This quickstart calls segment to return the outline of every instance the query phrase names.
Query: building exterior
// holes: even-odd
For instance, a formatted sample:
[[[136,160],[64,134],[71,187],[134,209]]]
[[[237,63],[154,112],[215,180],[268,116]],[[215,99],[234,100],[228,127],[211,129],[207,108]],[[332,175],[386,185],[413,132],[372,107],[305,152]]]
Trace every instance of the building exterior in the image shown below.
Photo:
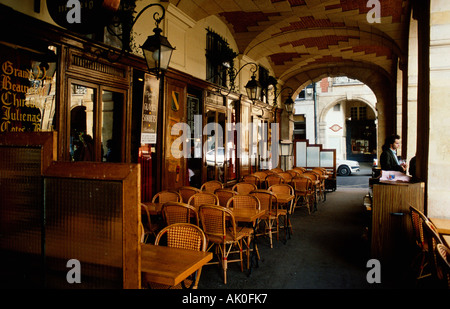
[[[445,99],[446,61],[447,35],[446,2],[438,0],[423,1],[393,0],[381,10],[381,6],[367,7],[363,2],[347,7],[319,0],[315,11],[305,11],[304,2],[280,1],[268,2],[260,7],[241,7],[235,3],[231,9],[221,9],[214,0],[204,9],[189,1],[162,1],[166,13],[160,25],[163,33],[176,48],[170,60],[169,68],[158,91],[152,92],[159,105],[157,143],[141,146],[139,128],[141,106],[138,85],[148,70],[139,48],[148,36],[148,22],[154,23],[150,9],[129,29],[133,15],[121,18],[128,50],[125,56],[119,59],[122,43],[104,27],[105,19],[92,19],[91,24],[85,21],[80,28],[65,29],[54,20],[66,20],[71,8],[55,5],[54,1],[16,1],[5,0],[1,2],[4,29],[14,29],[3,33],[2,55],[33,50],[42,55],[48,47],[54,48],[53,57],[57,57],[56,67],[48,68],[43,83],[51,90],[39,99],[41,117],[37,115],[36,105],[22,114],[30,120],[26,129],[38,128],[37,119],[47,121],[39,124],[41,130],[54,130],[58,132],[58,160],[72,160],[78,138],[72,134],[81,129],[69,120],[75,119],[80,111],[88,117],[86,123],[94,133],[95,161],[103,161],[108,140],[116,141],[121,162],[137,162],[140,157],[152,158],[152,166],[163,167],[159,172],[152,168],[152,192],[174,185],[167,179],[178,179],[177,186],[185,183],[188,173],[187,160],[173,160],[167,157],[171,126],[168,122],[188,122],[186,104],[199,99],[203,122],[226,119],[226,123],[253,123],[271,137],[270,124],[266,132],[262,129],[266,124],[279,123],[279,140],[291,139],[294,127],[291,117],[282,109],[287,93],[280,90],[290,87],[294,98],[308,85],[319,82],[325,77],[345,76],[360,81],[369,87],[376,98],[375,107],[364,98],[357,102],[364,102],[369,117],[376,116],[377,128],[377,157],[387,134],[398,133],[402,136],[402,154],[408,161],[417,154],[418,174],[427,184],[427,199],[432,215],[447,216],[444,203],[437,201],[448,194],[441,171],[450,164],[446,161],[445,125],[433,128],[446,114]],[[232,181],[261,166],[261,156],[270,157],[271,140],[260,150],[256,133],[252,139],[244,134],[238,138],[245,143],[242,158],[234,159],[228,148],[225,171],[207,172],[206,158],[202,158],[201,180],[217,178],[223,172],[228,173],[224,180]],[[242,69],[236,77],[234,90],[218,92],[220,82],[214,75],[225,67],[223,62],[211,71],[211,61],[218,61],[213,57],[206,60],[208,33],[218,35],[237,56],[233,60],[234,69]],[[257,63],[260,67],[256,75],[264,84],[263,96],[253,104],[245,94],[244,87],[252,75],[250,63]],[[318,115],[317,136],[321,142],[344,149],[348,157],[349,143],[344,147],[325,125],[327,112]],[[81,94],[96,93],[97,102],[103,94],[111,99],[102,116],[97,103],[77,104]],[[12,131],[19,128],[11,121],[20,116],[13,112],[5,115],[1,125],[2,131]],[[160,1],[122,1],[122,5],[138,13],[149,4]],[[105,128],[121,123],[120,128],[99,133],[105,119]],[[172,105],[172,92],[180,95],[174,109],[165,107]],[[339,32],[345,25],[355,30],[351,35]],[[103,6],[115,7],[120,1],[108,1]],[[381,16],[380,20],[369,17],[371,13]],[[14,67],[18,79],[22,68]],[[50,81],[49,73],[54,71],[55,80]],[[324,36],[320,30],[332,31]],[[79,5],[84,11],[90,5]],[[8,88],[8,75],[3,81]],[[298,11],[310,12],[309,17]],[[253,19],[241,17],[250,14]],[[339,87],[333,85],[333,94]],[[317,92],[324,96],[319,86]],[[284,42],[278,42],[284,36]]]
[[[297,119],[301,120],[294,123],[294,136],[300,139],[305,138],[317,144],[322,144],[325,148],[336,149],[336,158],[343,160],[371,161],[376,158],[377,147],[376,114],[376,98],[370,88],[359,81],[345,76],[332,78],[328,77],[306,87],[295,100],[294,122]],[[305,125],[305,134],[301,131],[302,125]]]

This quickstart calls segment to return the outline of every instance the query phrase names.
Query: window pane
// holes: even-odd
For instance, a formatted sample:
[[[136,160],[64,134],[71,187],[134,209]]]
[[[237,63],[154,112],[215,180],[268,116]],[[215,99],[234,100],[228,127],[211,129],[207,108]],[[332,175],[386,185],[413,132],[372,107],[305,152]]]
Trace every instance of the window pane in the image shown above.
[[[120,93],[109,91],[103,91],[102,96],[102,124],[101,128],[102,161],[109,162],[121,162],[122,146],[122,140],[123,134],[122,130],[123,126],[123,115],[124,97],[122,93]]]
[[[220,132],[221,134],[217,134],[217,139],[216,139],[218,147],[217,149],[217,153],[216,162],[218,169],[217,171],[218,175],[218,179],[221,183],[225,181],[224,176],[224,164],[227,159],[228,159],[225,155],[224,149],[225,147],[224,131],[226,127],[225,124],[226,119],[225,114],[226,113],[218,112],[218,133]]]
[[[240,157],[241,165],[243,170],[248,171],[249,163],[249,155],[250,137],[249,130],[250,132],[249,123],[249,106],[243,103],[241,106],[242,111],[241,126],[237,131],[240,135],[241,141],[241,145],[238,145],[238,157]]]
[[[54,125],[53,120],[55,112],[56,73],[57,69],[56,55],[57,49],[53,46],[49,46],[47,52],[44,47],[41,52],[46,52],[45,59],[40,52],[34,52],[18,46],[14,48],[4,45],[0,41],[0,57],[2,65],[0,69],[1,84],[0,89],[0,132],[27,132],[50,131],[54,130]],[[36,46],[36,50],[41,49]]]
[[[236,167],[237,149],[238,145],[237,144],[237,136],[238,132],[236,130],[236,112],[234,105],[230,105],[231,110],[230,113],[230,122],[226,125],[229,125],[228,137],[227,148],[228,155],[226,159],[228,163],[227,168],[227,179],[228,181],[236,179],[237,173]]]
[[[95,89],[75,84],[71,84],[70,112],[70,153],[72,161],[95,161],[94,152],[94,142],[95,138],[94,121],[94,110],[96,94],[96,90]]]

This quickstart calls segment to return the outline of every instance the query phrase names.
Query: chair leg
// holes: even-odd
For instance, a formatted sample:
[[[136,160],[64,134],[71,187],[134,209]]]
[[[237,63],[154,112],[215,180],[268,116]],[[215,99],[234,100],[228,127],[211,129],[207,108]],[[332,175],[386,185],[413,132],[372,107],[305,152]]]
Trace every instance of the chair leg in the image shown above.
[[[276,224],[276,236],[278,242],[279,240],[279,221],[278,216],[274,221]]]
[[[419,268],[419,274],[416,279],[418,280],[419,279],[425,278],[431,276],[431,272],[430,272],[423,274],[426,266],[428,266],[428,262],[426,260],[426,254],[422,253],[421,255],[422,257],[421,262]]]
[[[239,251],[240,256],[241,272],[243,272],[243,259],[242,252],[243,254],[242,250],[243,246],[242,248],[242,238],[239,242],[240,245],[238,246],[240,246]]]
[[[273,248],[272,235],[272,225],[270,219],[268,220],[267,221],[269,232],[270,247]]]
[[[222,263],[224,279],[224,284],[227,284],[227,261],[226,250],[226,246],[224,243],[223,250]]]
[[[250,248],[251,236],[248,236],[247,241],[247,251],[246,249],[247,253],[247,269],[249,269],[250,265]]]

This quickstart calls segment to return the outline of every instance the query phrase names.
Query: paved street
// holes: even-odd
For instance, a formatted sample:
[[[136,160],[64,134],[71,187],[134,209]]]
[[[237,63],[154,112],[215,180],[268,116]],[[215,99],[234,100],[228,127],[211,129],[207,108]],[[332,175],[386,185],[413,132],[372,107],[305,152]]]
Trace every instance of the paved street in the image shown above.
[[[360,171],[349,176],[337,176],[337,185],[338,189],[341,188],[369,188],[369,179],[372,173],[372,163],[368,162],[360,162]]]

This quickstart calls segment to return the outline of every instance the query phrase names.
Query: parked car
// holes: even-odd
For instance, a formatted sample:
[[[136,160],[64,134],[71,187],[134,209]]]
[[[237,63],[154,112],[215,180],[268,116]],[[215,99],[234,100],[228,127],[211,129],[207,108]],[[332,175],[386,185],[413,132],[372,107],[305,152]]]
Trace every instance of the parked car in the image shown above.
[[[336,165],[337,174],[341,176],[348,176],[352,174],[353,173],[360,171],[360,166],[358,161],[348,160],[337,160]]]
[[[215,149],[212,149],[207,152],[206,153],[206,161],[208,166],[215,166],[216,164],[220,167],[223,166],[224,162],[224,147],[220,147],[216,150],[218,150],[217,155],[217,160],[215,160]]]

